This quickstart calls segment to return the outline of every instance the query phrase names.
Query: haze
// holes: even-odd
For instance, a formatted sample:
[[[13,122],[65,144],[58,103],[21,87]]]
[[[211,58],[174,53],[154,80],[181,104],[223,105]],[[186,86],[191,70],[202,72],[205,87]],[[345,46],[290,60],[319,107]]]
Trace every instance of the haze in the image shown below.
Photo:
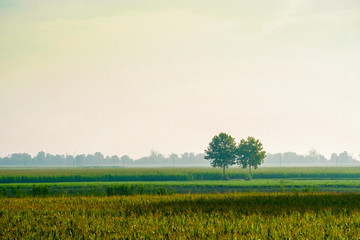
[[[342,1],[293,0],[193,1],[111,1],[24,1],[2,0],[0,4],[0,156],[23,151],[34,155],[40,151],[64,154],[101,152],[105,154],[129,155],[134,158],[148,155],[152,149],[165,154],[189,152],[202,153],[215,134],[226,132],[238,140],[252,135],[261,140],[266,151],[273,153],[291,151],[302,154],[313,148],[324,154],[346,151],[359,155],[360,129],[359,96],[360,82],[360,2],[356,0]]]

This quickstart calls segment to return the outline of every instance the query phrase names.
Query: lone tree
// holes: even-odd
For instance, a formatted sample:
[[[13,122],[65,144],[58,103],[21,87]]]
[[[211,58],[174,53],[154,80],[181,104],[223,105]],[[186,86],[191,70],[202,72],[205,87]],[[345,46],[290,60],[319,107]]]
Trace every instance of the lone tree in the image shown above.
[[[264,159],[266,156],[266,151],[263,150],[263,147],[261,142],[253,137],[248,137],[247,140],[242,139],[239,144],[237,150],[237,163],[244,168],[249,168],[249,178],[251,181],[252,177],[251,173],[251,169],[253,166],[256,170],[259,165],[263,163]]]
[[[223,179],[226,179],[225,168],[227,168],[230,166],[235,164],[236,156],[236,143],[234,138],[229,135],[225,133],[221,133],[217,136],[214,136],[208,147],[205,151],[205,155],[206,154],[204,158],[211,161],[211,163],[210,161],[212,167],[219,167],[223,169]]]

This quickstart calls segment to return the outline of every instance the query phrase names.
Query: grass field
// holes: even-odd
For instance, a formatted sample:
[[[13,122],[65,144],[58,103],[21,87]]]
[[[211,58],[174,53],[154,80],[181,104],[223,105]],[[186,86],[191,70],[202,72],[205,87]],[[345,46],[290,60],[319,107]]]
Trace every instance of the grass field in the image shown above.
[[[360,237],[360,195],[352,193],[245,193],[229,193],[225,194],[180,194],[160,196],[150,195],[103,197],[68,197],[46,198],[0,198],[0,239],[111,239],[115,238],[124,239],[356,239]]]

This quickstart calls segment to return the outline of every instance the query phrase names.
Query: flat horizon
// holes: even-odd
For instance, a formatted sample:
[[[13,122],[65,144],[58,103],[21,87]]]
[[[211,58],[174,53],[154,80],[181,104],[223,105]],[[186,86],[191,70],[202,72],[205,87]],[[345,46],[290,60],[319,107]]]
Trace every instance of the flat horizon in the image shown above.
[[[356,0],[343,1],[279,0],[262,1],[254,0],[217,2],[193,1],[112,1],[17,1],[3,0],[0,5],[0,156],[26,152],[33,155],[40,151],[56,154],[92,153],[100,151],[105,155],[128,155],[135,159],[150,154],[151,149],[163,154],[191,152],[202,153],[214,135],[225,132],[235,137],[237,142],[250,135],[260,140],[269,153],[290,152],[305,154],[313,149],[328,157],[333,153],[349,152],[358,159],[360,136],[360,113],[358,109],[360,80],[360,2]]]

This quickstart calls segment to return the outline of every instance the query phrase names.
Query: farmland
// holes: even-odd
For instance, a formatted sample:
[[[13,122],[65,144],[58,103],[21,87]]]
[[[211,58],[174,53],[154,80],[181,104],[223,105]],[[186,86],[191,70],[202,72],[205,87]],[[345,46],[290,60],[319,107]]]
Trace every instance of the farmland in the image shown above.
[[[74,238],[97,239],[95,238],[150,239],[233,239],[237,238],[250,239],[277,239],[281,238],[292,239],[304,238],[311,239],[352,239],[360,237],[360,195],[353,193],[228,193],[224,194],[180,194],[159,196],[153,195],[133,196],[95,197],[6,198],[0,199],[0,238],[4,239],[29,238],[35,239],[44,238],[55,239]]]
[[[37,183],[46,182],[50,183],[57,182],[102,182],[125,181],[181,181],[218,180],[222,180],[222,173],[221,169],[205,168],[7,168],[2,168],[0,171],[0,183]],[[256,170],[252,173],[254,179],[343,179],[360,179],[360,167],[310,167],[306,168],[300,167],[289,168],[291,167],[277,168],[262,167]],[[227,170],[228,175],[230,179],[246,179],[248,176],[248,170],[235,167]]]
[[[55,196],[103,196],[126,195],[141,195],[154,194],[159,195],[181,193],[213,193],[242,192],[246,193],[253,192],[290,192],[294,193],[301,192],[356,192],[360,191],[360,180],[296,180],[290,179],[286,180],[278,179],[257,179],[250,181],[241,180],[223,181],[215,181],[211,180],[199,181],[176,181],[132,182],[82,182],[76,183],[72,182],[58,183],[43,183],[5,184],[0,184],[0,197],[15,197],[40,196],[44,197]]]
[[[266,238],[270,239],[287,238],[300,238],[317,239],[321,238],[346,239],[360,237],[360,168],[260,168],[253,172],[254,180],[247,181],[246,170],[235,168],[228,169],[229,181],[218,180],[222,178],[220,169],[202,168],[174,168],[150,169],[95,168],[23,169],[0,169],[0,235],[0,239],[15,238],[48,238],[53,239],[78,238],[93,239],[99,238],[148,239],[205,239]]]
[[[247,171],[239,168],[229,168],[228,173],[231,181],[221,181],[222,174],[220,169],[204,168],[132,168],[128,169],[116,168],[84,168],[34,169],[0,169],[0,197],[53,196],[100,196],[152,194],[199,193],[251,192],[357,192],[360,188],[360,168],[260,168],[253,172],[253,181],[247,181]]]

